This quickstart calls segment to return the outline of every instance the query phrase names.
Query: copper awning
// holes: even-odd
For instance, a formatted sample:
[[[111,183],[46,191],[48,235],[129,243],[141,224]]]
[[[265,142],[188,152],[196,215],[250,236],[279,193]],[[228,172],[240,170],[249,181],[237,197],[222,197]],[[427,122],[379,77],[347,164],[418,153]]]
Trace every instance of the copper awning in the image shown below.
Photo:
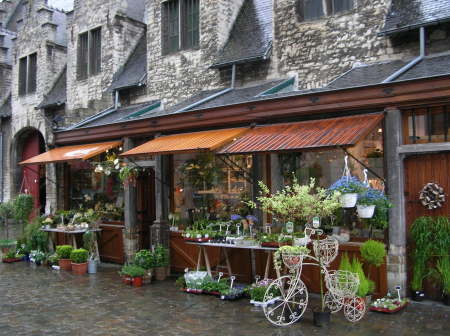
[[[154,139],[145,143],[120,155],[124,156],[149,155],[162,154],[183,153],[207,151],[217,150],[216,149],[231,142],[248,130],[248,128],[235,128],[233,129],[225,129],[205,131],[164,136]]]
[[[251,130],[232,143],[220,150],[217,154],[241,154],[248,153],[301,150],[354,145],[370,133],[380,122],[383,118],[383,113],[378,113],[327,119],[290,123],[275,124],[268,126],[260,126]]]
[[[115,141],[113,142],[109,142],[89,144],[78,145],[72,146],[66,146],[53,149],[41,154],[26,160],[19,163],[21,165],[42,164],[49,163],[62,162],[78,160],[86,160],[90,158],[94,157],[106,151],[118,147],[123,143],[120,141]]]

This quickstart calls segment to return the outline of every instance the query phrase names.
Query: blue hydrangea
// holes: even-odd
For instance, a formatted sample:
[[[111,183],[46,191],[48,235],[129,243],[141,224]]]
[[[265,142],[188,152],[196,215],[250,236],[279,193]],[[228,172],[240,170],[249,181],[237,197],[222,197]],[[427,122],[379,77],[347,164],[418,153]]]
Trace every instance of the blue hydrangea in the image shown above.
[[[329,187],[329,190],[333,192],[338,191],[342,193],[358,193],[368,188],[356,177],[352,176],[351,177],[343,176]]]

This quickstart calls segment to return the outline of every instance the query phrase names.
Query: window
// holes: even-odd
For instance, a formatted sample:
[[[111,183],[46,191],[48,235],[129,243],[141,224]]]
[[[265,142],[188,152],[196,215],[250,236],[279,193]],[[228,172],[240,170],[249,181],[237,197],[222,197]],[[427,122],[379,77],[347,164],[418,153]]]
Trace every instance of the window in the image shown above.
[[[199,0],[170,0],[164,2],[162,5],[162,50],[163,54],[168,54],[179,50],[195,48],[199,46]]]
[[[405,112],[404,121],[404,130],[405,134],[404,139],[404,143],[417,143],[440,142],[444,142],[448,141],[449,135],[449,117],[450,107],[446,106],[437,106],[433,107],[412,109]]]
[[[328,15],[333,15],[342,12],[350,10],[354,8],[354,0],[299,0],[297,3],[297,9],[299,21],[305,21],[316,20]]]
[[[30,55],[19,59],[19,73],[18,77],[19,81],[18,85],[19,87],[19,95],[23,95],[33,93],[36,91],[37,83],[37,52]]]
[[[78,40],[77,78],[81,80],[97,74],[101,72],[101,28],[97,28],[81,34],[80,33]]]

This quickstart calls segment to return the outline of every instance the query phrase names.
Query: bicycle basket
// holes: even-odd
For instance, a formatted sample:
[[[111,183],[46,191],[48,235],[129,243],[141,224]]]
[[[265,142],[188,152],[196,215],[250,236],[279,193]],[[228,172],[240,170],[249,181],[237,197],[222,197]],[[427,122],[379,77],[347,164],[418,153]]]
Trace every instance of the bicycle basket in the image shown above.
[[[337,270],[335,271],[331,271],[326,274],[325,277],[326,286],[330,292],[336,296],[341,297],[353,297],[356,293],[359,286],[359,277],[354,273],[349,271],[341,270]]]
[[[329,237],[325,239],[313,241],[313,248],[316,258],[320,260],[323,264],[328,265],[335,259],[338,253],[339,242],[334,238]]]

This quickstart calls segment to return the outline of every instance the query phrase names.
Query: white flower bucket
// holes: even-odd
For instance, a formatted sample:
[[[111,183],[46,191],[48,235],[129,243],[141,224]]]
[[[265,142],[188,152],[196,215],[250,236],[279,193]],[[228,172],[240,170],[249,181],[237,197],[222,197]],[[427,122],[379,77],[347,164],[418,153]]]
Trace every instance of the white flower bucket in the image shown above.
[[[356,205],[358,194],[356,193],[345,193],[340,196],[340,202],[342,207],[345,208],[352,208]]]
[[[375,206],[376,205],[357,205],[357,209],[358,215],[360,218],[372,218],[374,214]]]

